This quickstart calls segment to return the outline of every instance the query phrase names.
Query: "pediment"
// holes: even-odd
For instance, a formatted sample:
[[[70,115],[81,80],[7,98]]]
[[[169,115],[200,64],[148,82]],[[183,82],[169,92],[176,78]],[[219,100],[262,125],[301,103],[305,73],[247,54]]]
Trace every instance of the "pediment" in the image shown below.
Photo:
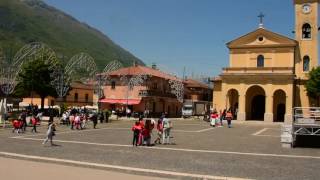
[[[284,36],[267,30],[263,28],[260,28],[256,30],[236,39],[228,43],[227,44],[228,48],[232,49],[235,48],[247,48],[266,47],[295,47],[298,43],[298,42],[294,40]]]

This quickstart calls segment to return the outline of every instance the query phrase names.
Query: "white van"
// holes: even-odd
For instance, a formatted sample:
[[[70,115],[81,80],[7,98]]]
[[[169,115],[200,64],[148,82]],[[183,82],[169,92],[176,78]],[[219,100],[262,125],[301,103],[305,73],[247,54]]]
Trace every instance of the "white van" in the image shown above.
[[[193,116],[193,105],[184,105],[182,109],[182,117],[185,118]]]

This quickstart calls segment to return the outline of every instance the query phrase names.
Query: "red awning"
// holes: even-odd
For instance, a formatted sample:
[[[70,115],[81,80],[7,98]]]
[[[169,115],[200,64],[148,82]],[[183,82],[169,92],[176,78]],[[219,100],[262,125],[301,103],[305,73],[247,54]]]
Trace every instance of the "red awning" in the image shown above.
[[[117,104],[122,104],[135,105],[140,104],[141,99],[111,99],[105,98],[107,99],[102,99],[98,101],[102,103]]]

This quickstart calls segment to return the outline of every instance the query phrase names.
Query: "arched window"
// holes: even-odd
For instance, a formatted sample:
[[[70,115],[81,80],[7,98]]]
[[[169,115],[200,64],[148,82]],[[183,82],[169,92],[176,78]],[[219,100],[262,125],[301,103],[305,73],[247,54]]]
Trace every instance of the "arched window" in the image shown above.
[[[305,72],[309,71],[310,67],[310,57],[308,56],[304,56],[303,59],[303,71]]]
[[[257,58],[257,67],[264,67],[264,56],[263,55],[259,55]]]
[[[302,39],[311,39],[311,28],[310,24],[306,23],[304,25],[303,23],[302,30]]]

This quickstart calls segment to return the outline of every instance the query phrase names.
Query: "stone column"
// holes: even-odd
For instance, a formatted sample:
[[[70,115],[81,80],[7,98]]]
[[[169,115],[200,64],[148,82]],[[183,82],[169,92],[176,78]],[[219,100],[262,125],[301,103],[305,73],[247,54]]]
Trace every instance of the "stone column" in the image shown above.
[[[245,97],[246,92],[246,88],[243,80],[241,80],[240,83],[240,88],[238,92],[239,94],[239,105],[238,109],[237,120],[241,121],[245,121],[246,119],[246,95]]]
[[[266,96],[265,108],[264,121],[267,122],[273,122],[273,94],[272,87],[272,83],[270,80],[267,85],[265,90]]]
[[[245,121],[246,119],[245,104],[246,101],[245,96],[246,95],[243,94],[239,95],[239,105],[238,109],[237,120],[241,121]]]
[[[284,117],[284,120],[285,124],[291,124],[292,122],[292,107],[293,107],[292,103],[293,103],[292,99],[293,97],[291,93],[287,93],[289,94],[286,97],[286,113]]]
[[[273,96],[269,95],[267,95],[266,98],[265,110],[264,119],[265,122],[273,122]]]

